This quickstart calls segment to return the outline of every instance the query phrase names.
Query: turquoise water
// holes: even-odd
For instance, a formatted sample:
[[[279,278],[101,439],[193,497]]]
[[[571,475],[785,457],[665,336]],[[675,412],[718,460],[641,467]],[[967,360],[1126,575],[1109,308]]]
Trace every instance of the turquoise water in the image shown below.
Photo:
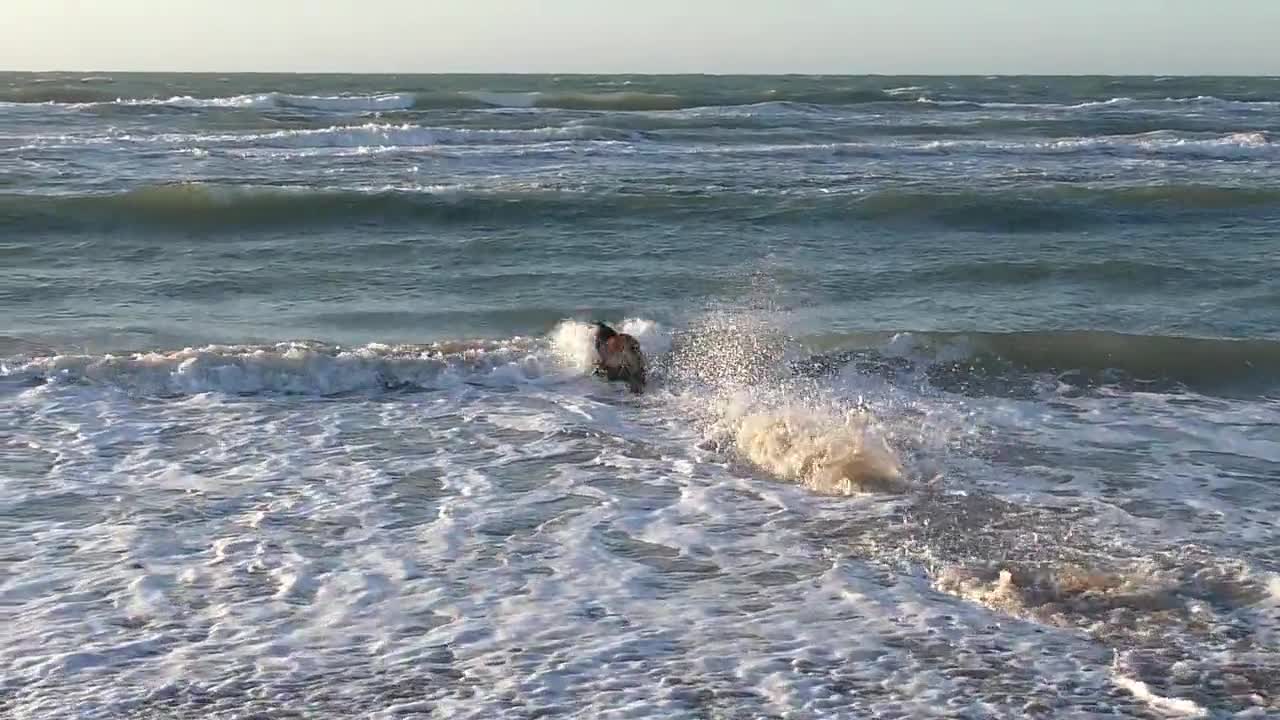
[[[362,712],[447,717],[607,716],[974,717],[1280,713],[1276,632],[1280,609],[1280,279],[1280,78],[141,75],[0,73],[0,517],[0,619],[6,665],[0,707],[23,717]],[[639,398],[590,377],[589,322],[602,318],[631,330],[654,359],[654,384]]]

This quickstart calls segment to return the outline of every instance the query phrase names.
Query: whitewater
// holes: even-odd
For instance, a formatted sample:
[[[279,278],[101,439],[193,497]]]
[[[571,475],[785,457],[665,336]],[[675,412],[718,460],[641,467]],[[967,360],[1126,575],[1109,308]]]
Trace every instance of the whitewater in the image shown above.
[[[1094,78],[184,75],[0,73],[0,716],[18,718],[403,718],[1051,718],[1266,718],[1280,715],[1280,259],[1280,81],[1264,78]],[[641,396],[592,375],[595,320],[635,335],[649,359],[652,381]]]

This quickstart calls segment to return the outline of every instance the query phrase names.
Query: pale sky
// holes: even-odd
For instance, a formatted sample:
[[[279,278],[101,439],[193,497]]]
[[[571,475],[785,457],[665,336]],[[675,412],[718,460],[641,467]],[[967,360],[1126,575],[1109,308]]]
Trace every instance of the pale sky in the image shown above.
[[[0,70],[316,71],[359,72],[619,72],[971,74],[1280,74],[1280,0],[0,0]]]

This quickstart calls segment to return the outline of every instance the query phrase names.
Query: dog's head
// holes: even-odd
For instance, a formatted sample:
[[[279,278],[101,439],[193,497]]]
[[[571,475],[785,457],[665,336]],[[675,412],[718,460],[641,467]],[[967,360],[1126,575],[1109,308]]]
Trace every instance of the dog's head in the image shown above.
[[[638,341],[633,336],[626,334],[619,334],[612,343],[621,347],[616,350],[620,365],[623,370],[622,377],[627,383],[630,390],[634,393],[642,393],[646,383],[646,366],[645,359]]]
[[[624,380],[632,392],[639,393],[643,391],[646,383],[646,362],[639,342],[631,335],[617,332],[602,323],[598,323],[596,346],[600,359],[600,364],[610,380]]]

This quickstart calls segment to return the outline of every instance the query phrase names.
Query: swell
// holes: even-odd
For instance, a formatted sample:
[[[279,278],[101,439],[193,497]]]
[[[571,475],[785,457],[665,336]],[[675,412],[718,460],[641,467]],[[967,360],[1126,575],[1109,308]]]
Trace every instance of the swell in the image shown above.
[[[1031,373],[1054,373],[1059,381],[1073,385],[1126,384],[1137,389],[1149,384],[1155,390],[1175,390],[1178,385],[1199,391],[1270,390],[1280,386],[1280,339],[1228,339],[1129,334],[1104,331],[1069,331],[992,333],[976,332],[880,332],[817,336],[807,341],[817,352],[794,366],[800,373],[829,373],[847,365],[888,368],[900,367],[900,362],[921,363],[932,369],[934,381],[954,386]]]
[[[309,110],[319,112],[360,112],[406,110],[448,110],[494,108],[532,108],[595,111],[663,111],[784,103],[802,107],[845,107],[872,104],[892,104],[923,111],[961,111],[1002,109],[1079,111],[1106,110],[1174,110],[1191,107],[1221,110],[1265,110],[1280,106],[1280,99],[1271,95],[1218,96],[1210,95],[1164,96],[1093,96],[1041,99],[1030,97],[994,97],[977,88],[966,94],[963,90],[932,90],[928,88],[824,87],[813,84],[801,87],[771,87],[764,81],[756,87],[722,91],[711,85],[689,90],[654,87],[644,90],[605,91],[600,89],[510,91],[426,89],[411,90],[389,89],[368,93],[353,92],[309,94],[272,89],[228,95],[165,94],[91,85],[41,84],[0,88],[0,103],[61,105],[89,109],[105,107],[165,107],[190,110],[229,108]]]
[[[88,146],[117,147],[133,152],[136,146],[149,146],[211,149],[224,148],[314,149],[320,148],[403,147],[444,145],[509,144],[565,141],[620,140],[632,139],[636,134],[622,130],[588,125],[550,126],[526,128],[477,128],[426,126],[411,124],[364,123],[312,128],[284,129],[264,132],[180,133],[130,133],[32,136],[21,139],[26,149]]]
[[[1264,132],[1248,131],[1220,135],[1212,133],[1180,133],[1164,129],[1131,135],[1094,136],[1017,140],[960,139],[956,140],[939,140],[908,148],[915,151],[950,153],[991,153],[1017,155],[1102,153],[1111,156],[1132,155],[1136,156],[1157,155],[1231,159],[1263,158],[1275,155],[1280,149]]]
[[[1280,211],[1280,189],[1192,185],[1092,188],[1067,185],[1008,191],[884,191],[861,193],[798,192],[786,189],[751,193],[710,191],[634,193],[578,190],[524,185],[485,187],[452,186],[397,189],[365,189],[181,183],[142,187],[121,193],[52,195],[0,194],[0,218],[12,231],[96,231],[120,228],[211,231],[240,229],[409,223],[424,224],[558,222],[635,217],[662,219],[709,217],[768,222],[853,221],[934,225],[952,229],[997,232],[1055,231],[1098,224],[1195,221],[1226,214],[1238,221],[1251,213],[1268,217]]]
[[[576,110],[647,111],[675,110],[715,106],[739,106],[773,102],[836,106],[905,101],[876,89],[842,89],[789,92],[764,89],[756,92],[730,93],[684,93],[625,91],[620,92],[562,91],[495,92],[481,90],[390,92],[373,94],[307,95],[274,91],[217,97],[175,96],[121,96],[107,89],[86,87],[34,87],[0,89],[0,103],[74,105],[90,108],[97,106],[163,106],[188,109],[211,108],[303,109],[338,112],[416,109],[538,108]]]
[[[1115,97],[1038,102],[1030,101],[987,101],[963,98],[937,99],[923,95],[915,99],[918,104],[939,109],[969,110],[974,109],[1011,109],[1084,111],[1101,110],[1172,110],[1198,106],[1203,108],[1225,110],[1268,110],[1280,105],[1274,97],[1241,99],[1224,98],[1210,95],[1187,96],[1143,97],[1115,96]]]
[[[1029,142],[1051,138],[1106,138],[1152,134],[1198,133],[1223,135],[1280,132],[1280,118],[1274,115],[1254,116],[1149,113],[1078,115],[1028,115],[1024,113],[991,113],[973,116],[899,115],[892,123],[878,116],[859,113],[819,112],[786,104],[769,104],[742,108],[720,108],[683,112],[655,113],[612,113],[593,116],[590,124],[604,128],[638,131],[680,131],[686,133],[728,131],[794,131],[810,138],[825,137],[841,140],[854,140],[872,137],[954,137],[972,139],[992,136]]]
[[[275,130],[267,132],[171,133],[50,134],[3,138],[4,150],[36,150],[90,146],[133,152],[138,146],[206,150],[384,148],[388,149],[462,145],[470,146],[586,142],[619,142],[618,153],[633,153],[635,143],[651,142],[645,151],[674,153],[772,155],[781,158],[819,156],[873,156],[955,154],[1044,155],[1101,153],[1107,155],[1197,157],[1231,159],[1264,159],[1280,155],[1280,147],[1265,131],[1251,130],[1227,133],[1177,131],[1166,129],[1123,135],[1035,137],[918,139],[918,127],[876,129],[874,136],[900,139],[869,142],[853,127],[761,125],[758,132],[744,132],[743,122],[727,128],[712,123],[655,122],[618,124],[603,117],[599,123],[578,122],[555,126],[496,128],[476,128],[376,122]]]

